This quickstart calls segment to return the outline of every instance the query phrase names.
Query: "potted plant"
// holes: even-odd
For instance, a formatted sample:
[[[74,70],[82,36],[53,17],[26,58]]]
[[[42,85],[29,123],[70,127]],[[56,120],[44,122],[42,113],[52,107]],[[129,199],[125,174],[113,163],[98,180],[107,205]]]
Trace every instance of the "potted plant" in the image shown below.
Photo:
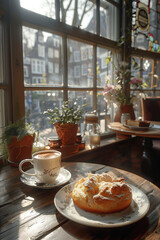
[[[135,91],[129,91],[132,90],[138,90],[139,92],[143,92],[143,89],[148,86],[147,85],[146,83],[143,83],[142,79],[138,79],[132,75],[130,67],[128,63],[124,62],[120,62],[118,66],[114,65],[111,60],[111,57],[107,57],[106,60],[106,64],[107,64],[111,62],[115,71],[114,75],[115,77],[114,81],[115,85],[110,84],[110,76],[107,76],[107,79],[106,84],[104,88],[104,92],[103,95],[108,106],[110,103],[114,103],[118,106],[114,121],[122,122],[121,121],[121,114],[124,113],[129,113],[130,115],[131,119],[135,119],[135,115],[133,107],[133,103],[138,101],[138,99],[135,93]],[[138,65],[134,59],[133,58],[132,65],[132,66],[134,70],[138,70],[139,69]]]
[[[76,141],[76,137],[78,129],[78,123],[80,120],[82,116],[82,111],[80,108],[80,106],[77,107],[76,105],[72,106],[71,107],[68,101],[65,101],[60,109],[56,107],[53,109],[49,109],[43,113],[47,115],[48,115],[49,119],[50,119],[50,123],[53,123],[56,129],[59,140],[60,138],[62,142],[62,146],[67,145],[71,145],[75,143]]]
[[[34,140],[35,136],[35,132],[31,125],[26,123],[24,119],[20,119],[14,123],[9,124],[7,127],[6,126],[2,135],[3,147],[2,151],[3,155],[3,158],[7,159],[8,157],[8,162],[13,166],[18,167],[20,161],[27,158],[31,158],[32,151],[32,147]]]

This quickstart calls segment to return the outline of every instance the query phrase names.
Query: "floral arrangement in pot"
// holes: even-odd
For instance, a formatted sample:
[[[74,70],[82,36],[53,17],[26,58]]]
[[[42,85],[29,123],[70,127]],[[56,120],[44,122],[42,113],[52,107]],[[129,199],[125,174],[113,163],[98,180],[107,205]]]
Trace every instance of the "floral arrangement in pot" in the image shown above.
[[[56,107],[53,109],[49,109],[43,113],[46,115],[47,115],[50,120],[50,123],[53,123],[56,129],[59,139],[61,139],[63,147],[65,145],[71,145],[75,143],[76,141],[76,137],[78,129],[78,124],[82,116],[82,111],[80,107],[76,103],[72,106],[69,102],[70,101],[64,101],[64,102],[60,109]]]
[[[119,66],[114,65],[111,60],[111,57],[106,58],[106,60],[107,65],[110,61],[111,62],[115,71],[114,73],[115,77],[114,81],[116,85],[110,84],[110,76],[107,76],[107,79],[106,84],[104,88],[104,93],[103,91],[104,98],[107,104],[110,105],[110,103],[114,103],[118,106],[118,110],[125,113],[129,112],[131,116],[132,119],[136,119],[135,118],[133,107],[133,103],[137,101],[138,100],[135,94],[131,93],[130,89],[138,90],[143,93],[143,89],[148,86],[147,85],[146,83],[143,83],[142,79],[139,79],[135,77],[131,74],[131,71],[128,63],[124,62],[120,62]],[[139,69],[138,65],[134,59],[133,60],[132,65],[134,70],[138,70]],[[115,121],[120,121],[120,115],[117,111],[117,118],[115,115]]]

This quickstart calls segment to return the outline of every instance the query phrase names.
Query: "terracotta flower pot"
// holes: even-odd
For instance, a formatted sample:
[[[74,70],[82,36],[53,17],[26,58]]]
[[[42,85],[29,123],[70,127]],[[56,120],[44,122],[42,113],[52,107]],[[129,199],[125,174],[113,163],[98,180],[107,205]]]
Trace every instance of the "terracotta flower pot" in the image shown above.
[[[32,147],[34,140],[35,135],[25,135],[21,140],[17,140],[17,139],[16,135],[7,146],[8,154],[8,162],[13,166],[17,168],[21,160],[26,159],[31,159],[32,157]]]
[[[61,139],[62,142],[62,146],[66,145],[70,145],[75,144],[76,140],[77,133],[78,129],[78,124],[70,124],[68,123],[64,124],[58,123],[54,123],[54,125],[56,129],[59,139]]]
[[[133,105],[120,105],[117,109],[114,120],[116,122],[121,122],[121,117],[122,113],[129,113],[131,118],[131,119],[135,120],[135,115],[133,107]]]

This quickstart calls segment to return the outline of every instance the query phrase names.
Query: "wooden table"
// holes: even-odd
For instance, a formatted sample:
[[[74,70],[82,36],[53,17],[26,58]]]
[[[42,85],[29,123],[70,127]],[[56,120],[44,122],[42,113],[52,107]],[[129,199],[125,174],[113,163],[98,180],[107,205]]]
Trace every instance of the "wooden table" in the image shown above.
[[[131,135],[136,136],[148,138],[160,138],[160,128],[150,128],[150,129],[146,131],[146,130],[141,131],[139,130],[136,131],[122,125],[121,123],[117,122],[113,122],[108,125],[108,127],[109,129],[115,132],[116,132],[117,137],[120,138],[124,139],[125,138],[133,136]]]
[[[141,189],[148,196],[150,203],[150,209],[146,216],[134,224],[117,228],[98,228],[85,226],[74,222],[66,218],[57,211],[54,205],[54,197],[60,188],[60,187],[52,189],[45,189],[33,188],[23,184],[20,180],[20,173],[17,168],[14,168],[9,165],[4,167],[0,171],[0,239],[12,239],[10,240],[20,239],[24,240],[31,239],[51,239],[58,240],[87,239],[85,240],[94,239],[122,239],[128,240],[137,239],[156,240],[160,239],[160,189],[158,188],[150,182],[132,173],[117,169],[98,164],[68,162],[70,163],[63,163],[64,167],[70,171],[72,175],[70,183],[81,176],[85,176],[87,172],[98,173],[112,171],[120,176],[124,176],[129,183]]]
[[[157,167],[156,158],[153,151],[153,144],[152,140],[155,139],[160,139],[160,128],[149,128],[149,130],[138,130],[136,131],[122,125],[121,123],[117,122],[113,122],[108,125],[108,128],[116,133],[117,138],[124,139],[131,138],[129,137],[135,136],[142,137],[143,139],[142,143],[143,147],[143,152],[141,158],[141,172],[147,177],[151,179],[156,182],[157,180],[157,176],[159,179],[160,171],[157,172]],[[155,172],[157,173],[155,176]]]

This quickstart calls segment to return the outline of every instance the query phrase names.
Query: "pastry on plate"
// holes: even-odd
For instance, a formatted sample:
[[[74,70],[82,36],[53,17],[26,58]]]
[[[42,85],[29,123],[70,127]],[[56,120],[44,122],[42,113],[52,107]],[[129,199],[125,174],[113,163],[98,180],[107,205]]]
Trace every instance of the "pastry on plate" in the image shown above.
[[[130,205],[132,201],[132,192],[130,187],[123,178],[120,178],[116,176],[111,172],[110,173],[94,174],[88,174],[88,176],[77,181],[72,192],[72,198],[74,203],[80,208],[86,211],[97,213],[109,213],[118,212],[130,206]]]

